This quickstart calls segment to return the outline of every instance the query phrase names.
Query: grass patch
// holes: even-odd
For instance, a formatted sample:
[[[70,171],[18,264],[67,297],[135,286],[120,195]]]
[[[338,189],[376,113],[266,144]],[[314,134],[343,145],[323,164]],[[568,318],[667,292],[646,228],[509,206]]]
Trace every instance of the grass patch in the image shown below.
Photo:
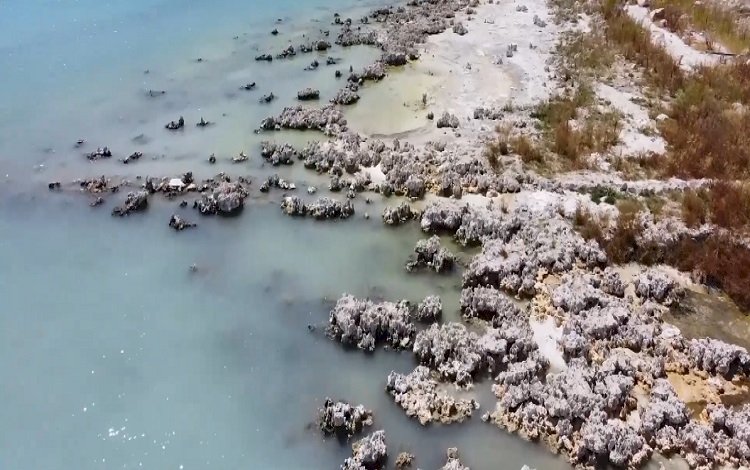
[[[656,0],[652,7],[665,8],[665,12],[675,12],[666,17],[668,25],[671,26],[670,17],[672,15],[679,15],[683,24],[681,30],[670,29],[678,33],[691,26],[708,34],[710,41],[717,41],[734,53],[744,53],[750,48],[750,32],[747,28],[740,25],[736,20],[740,17],[737,13],[725,8],[721,8],[712,2],[696,2],[692,0]]]

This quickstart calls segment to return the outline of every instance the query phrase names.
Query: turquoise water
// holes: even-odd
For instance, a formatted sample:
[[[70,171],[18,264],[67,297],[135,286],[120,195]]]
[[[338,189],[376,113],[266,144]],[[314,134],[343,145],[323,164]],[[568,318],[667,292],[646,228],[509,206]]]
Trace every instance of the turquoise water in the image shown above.
[[[336,469],[351,450],[335,440],[324,441],[311,422],[326,395],[364,404],[375,410],[375,429],[386,429],[392,456],[403,449],[415,453],[420,468],[439,468],[447,447],[458,446],[471,468],[519,468],[525,463],[547,470],[566,466],[537,447],[481,423],[478,415],[494,406],[485,383],[476,390],[483,408],[468,424],[423,429],[396,406],[383,390],[386,375],[393,369],[407,373],[414,365],[410,354],[348,352],[322,336],[331,302],[343,293],[418,301],[429,293],[443,296],[448,318],[456,318],[460,276],[407,275],[402,267],[420,234],[416,226],[391,231],[380,223],[378,202],[367,208],[357,199],[357,219],[335,224],[285,218],[278,209],[280,193],[252,197],[240,218],[199,218],[191,211],[154,197],[147,212],[122,219],[108,216],[114,201],[92,209],[83,195],[47,192],[46,182],[95,175],[175,175],[192,169],[201,178],[222,170],[259,177],[270,172],[257,155],[258,136],[252,132],[262,118],[293,102],[297,89],[315,85],[326,100],[339,88],[330,66],[304,73],[312,54],[269,65],[251,60],[260,52],[279,52],[290,39],[297,45],[327,26],[334,11],[356,14],[378,2],[190,0],[93,1],[0,1],[0,280],[0,469],[25,470],[149,468],[156,469]],[[82,153],[107,144],[119,158],[139,149],[145,156],[136,164],[125,166],[115,160],[89,163]],[[335,49],[329,54],[343,58],[341,68],[369,63],[379,52],[368,48]],[[325,181],[296,165],[281,171],[301,187]],[[176,234],[166,224],[174,211],[200,223],[197,229]],[[184,133],[170,134],[162,126],[182,114],[189,123]],[[252,158],[246,165],[231,165],[227,159],[244,149]],[[269,106],[257,104],[259,95],[272,91],[281,98]],[[218,124],[201,132],[191,125],[202,116]],[[147,89],[166,89],[165,97],[147,98]],[[255,92],[239,92],[240,84],[257,81]],[[215,167],[205,163],[210,152],[220,157]],[[73,148],[77,138],[88,140],[84,149]],[[268,34],[275,26],[282,32],[277,38]],[[299,142],[311,136],[285,135]],[[360,218],[369,209],[372,220]]]

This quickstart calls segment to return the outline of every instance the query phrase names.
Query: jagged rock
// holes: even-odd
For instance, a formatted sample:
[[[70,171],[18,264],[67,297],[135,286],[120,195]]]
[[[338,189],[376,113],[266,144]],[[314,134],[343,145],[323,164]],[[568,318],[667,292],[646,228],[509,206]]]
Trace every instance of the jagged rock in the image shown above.
[[[640,274],[634,281],[636,295],[644,299],[650,299],[662,303],[666,305],[670,305],[679,300],[684,294],[684,290],[670,277],[664,273],[656,269],[650,269],[645,272]]]
[[[344,203],[326,197],[322,197],[307,206],[308,213],[315,219],[333,219],[338,218],[345,219],[354,214],[354,208],[352,203],[348,200]]]
[[[340,111],[332,106],[325,106],[321,108],[311,108],[298,105],[299,106],[286,107],[278,117],[271,117],[264,119],[261,123],[261,129],[266,130],[291,129],[304,130],[318,130],[322,131],[328,135],[336,135],[346,130],[346,121]]]
[[[619,274],[608,266],[603,272],[600,284],[600,288],[606,293],[620,298],[624,297],[626,286]]]
[[[573,456],[576,462],[585,465],[597,465],[603,461],[618,467],[636,468],[641,466],[649,460],[652,452],[645,440],[635,429],[619,419],[607,419],[605,413],[598,412],[582,426],[580,440]]]
[[[460,422],[470,417],[473,411],[480,406],[474,400],[458,399],[440,390],[438,382],[431,377],[430,370],[424,366],[417,366],[412,372],[407,375],[391,372],[388,376],[386,383],[386,390],[394,399],[397,404],[406,412],[407,416],[416,418],[423,426],[433,421],[446,424],[456,422]]]
[[[407,264],[407,270],[412,271],[424,267],[430,268],[439,273],[450,271],[452,269],[455,257],[450,251],[441,246],[440,239],[436,234],[428,239],[418,241],[414,250],[416,256],[412,257]]]
[[[273,56],[270,54],[262,54],[255,57],[256,62],[257,61],[265,61],[269,62],[273,61]]]
[[[187,221],[178,216],[173,214],[171,217],[168,225],[176,231],[181,231],[187,228],[192,228],[197,226],[197,224]]]
[[[398,53],[388,52],[383,55],[382,60],[386,65],[393,66],[404,66],[407,62],[407,58],[406,54],[402,53]]]
[[[718,374],[723,376],[728,379],[731,379],[738,375],[750,376],[750,355],[745,348],[709,338],[703,338],[701,339],[692,339],[689,344],[688,351],[688,355],[693,366],[701,370],[714,374]]]
[[[113,209],[112,215],[123,216],[129,215],[130,213],[142,211],[146,209],[148,205],[148,197],[149,193],[146,191],[139,191],[137,192],[130,192],[127,196],[125,202],[122,206],[118,206]]]
[[[349,438],[361,432],[365,426],[371,426],[373,421],[373,413],[362,405],[353,406],[346,402],[340,401],[336,401],[326,398],[323,407],[319,409],[318,416],[318,424],[322,432],[329,435],[334,434],[345,436]]]
[[[299,197],[295,196],[288,196],[283,198],[281,205],[281,209],[286,215],[295,216],[305,216],[307,212],[307,208],[303,201]]]
[[[181,115],[177,121],[171,121],[167,124],[165,126],[166,129],[171,130],[178,130],[184,128],[184,123],[185,125],[184,119]]]
[[[382,215],[384,223],[387,225],[400,225],[410,220],[414,219],[416,214],[412,211],[411,206],[406,202],[402,202],[399,206],[395,208],[388,205],[384,210]]]
[[[361,98],[358,94],[348,86],[346,86],[337,92],[337,93],[331,101],[331,102],[335,104],[346,105],[350,105],[355,103]]]
[[[274,166],[282,165],[292,165],[295,159],[299,157],[299,153],[290,145],[285,143],[280,145],[266,141],[262,141],[261,144],[261,156]]]
[[[641,413],[641,431],[651,445],[662,452],[669,453],[678,450],[681,445],[678,438],[679,430],[689,422],[690,416],[686,404],[680,401],[672,387],[666,379],[658,379],[652,388],[650,400]]]
[[[400,452],[397,457],[394,465],[396,470],[405,470],[412,467],[411,465],[415,458],[414,455],[407,452]]]
[[[139,151],[135,151],[126,158],[122,160],[123,165],[124,164],[128,164],[132,162],[134,162],[140,159],[143,155],[143,153]]]
[[[444,112],[442,116],[438,119],[436,124],[438,128],[445,128],[449,127],[455,129],[459,127],[459,122],[458,118],[454,115],[447,112]]]
[[[319,90],[314,89],[310,88],[306,88],[299,91],[297,95],[298,100],[302,101],[315,100],[319,99],[320,95]]]
[[[216,214],[225,215],[231,215],[237,213],[243,208],[244,200],[248,194],[246,189],[239,183],[222,182],[214,189],[202,194],[201,199],[197,200],[194,205],[203,215],[212,215]]]
[[[343,470],[379,470],[384,467],[387,454],[386,436],[384,430],[379,430],[354,443],[352,447],[353,451],[353,456],[346,459],[341,468]]]
[[[275,99],[276,97],[272,92],[270,94],[264,95],[260,98],[259,102],[264,103],[269,103]]]
[[[534,15],[533,20],[534,25],[541,28],[546,27],[547,23],[541,19],[538,15]]]
[[[432,295],[428,296],[418,305],[414,319],[420,322],[427,322],[432,323],[438,320],[442,314],[442,304],[441,299],[437,296]]]
[[[446,464],[439,470],[471,470],[468,466],[463,465],[459,460],[458,449],[454,447],[446,450],[447,458]]]
[[[525,318],[526,314],[522,312],[510,298],[497,289],[485,287],[478,287],[474,288],[467,288],[462,290],[460,302],[462,314],[468,318],[479,318],[493,322],[493,326],[498,327],[508,321],[514,321]]]
[[[468,33],[468,29],[464,26],[462,22],[456,22],[453,27],[453,32],[461,36],[462,36]]]
[[[346,293],[337,302],[331,311],[327,333],[329,337],[346,345],[350,345],[366,350],[373,351],[377,343],[385,343],[395,349],[402,349],[409,348],[412,344],[416,329],[410,318],[411,308],[408,301],[375,303],[369,300],[360,300]]]
[[[99,159],[112,157],[112,153],[110,149],[106,147],[98,148],[92,152],[86,154],[87,159],[91,161],[99,160]]]

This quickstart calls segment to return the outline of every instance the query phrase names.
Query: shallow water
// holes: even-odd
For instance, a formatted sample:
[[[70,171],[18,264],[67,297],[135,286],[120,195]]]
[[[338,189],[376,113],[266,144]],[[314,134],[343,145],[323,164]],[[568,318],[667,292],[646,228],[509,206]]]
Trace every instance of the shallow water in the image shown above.
[[[473,468],[493,468],[500,459],[511,468],[530,462],[540,468],[566,468],[558,460],[527,443],[481,422],[478,414],[467,425],[433,426],[424,432],[393,403],[383,390],[386,375],[393,369],[406,372],[414,366],[411,355],[380,351],[373,355],[344,350],[307,325],[324,326],[329,306],[322,298],[336,299],[342,292],[416,300],[435,292],[456,303],[459,276],[405,275],[402,265],[420,234],[416,226],[392,233],[378,221],[355,220],[329,224],[295,220],[282,215],[275,204],[250,205],[241,217],[230,219],[199,219],[199,229],[175,234],[165,225],[172,208],[156,203],[147,212],[121,220],[82,206],[72,197],[43,209],[37,203],[17,210],[2,207],[0,257],[7,267],[0,281],[3,309],[0,318],[0,367],[6,380],[0,391],[0,424],[0,460],[5,468],[23,469],[46,468],[186,468],[334,468],[350,451],[332,439],[322,444],[318,430],[305,427],[313,420],[316,408],[327,395],[364,403],[376,411],[376,428],[386,428],[393,455],[402,448],[415,453],[422,468],[438,467],[446,447],[458,445]],[[484,411],[494,405],[481,399]],[[194,263],[199,267],[194,274],[187,268]]]

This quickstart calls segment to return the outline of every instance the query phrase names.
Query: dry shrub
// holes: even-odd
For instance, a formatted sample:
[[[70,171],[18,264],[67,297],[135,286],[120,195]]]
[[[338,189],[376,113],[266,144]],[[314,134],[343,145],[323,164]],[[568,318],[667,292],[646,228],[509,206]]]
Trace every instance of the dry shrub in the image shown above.
[[[617,46],[626,59],[643,67],[647,78],[656,86],[663,90],[676,90],[680,87],[683,80],[683,74],[675,60],[661,47],[652,43],[651,37],[649,32],[625,13],[617,0],[604,0],[601,5],[601,11],[607,23],[606,34],[608,40]]]
[[[574,216],[574,226],[582,237],[587,240],[595,240],[601,244],[603,240],[603,231],[602,227],[605,223],[602,221],[596,220],[589,211],[585,210],[578,206]]]
[[[750,35],[747,27],[738,23],[741,16],[716,2],[696,2],[692,0],[657,0],[653,6],[658,7],[670,8],[681,11],[686,14],[687,23],[694,28],[705,32],[720,42],[732,52],[739,53],[747,50],[750,45]]]
[[[681,211],[682,219],[688,227],[695,227],[706,223],[708,207],[702,195],[695,191],[689,190],[684,193],[682,198]]]
[[[665,170],[668,175],[692,178],[711,178],[724,179],[747,178],[750,174],[750,113],[743,111],[733,111],[730,104],[719,99],[714,91],[701,82],[693,82],[679,94],[671,109],[672,119],[664,121],[661,127],[662,134],[669,144],[669,157]]]
[[[722,289],[738,306],[744,310],[750,309],[750,253],[750,249],[737,242],[725,234],[711,236],[705,240],[684,239],[674,249],[670,250],[665,261],[683,271],[694,272],[708,285]]]
[[[520,156],[523,162],[528,164],[534,162],[538,163],[542,161],[543,153],[532,140],[525,135],[517,135],[519,136],[512,137],[510,143],[512,151]]]
[[[708,197],[710,205],[711,221],[717,225],[729,229],[741,230],[750,226],[750,188],[747,184],[724,182],[721,181],[714,184],[708,191]]]
[[[671,4],[665,4],[662,8],[664,9],[663,14],[667,29],[679,35],[685,32],[689,27],[689,23],[688,18],[683,9],[678,6]]]

